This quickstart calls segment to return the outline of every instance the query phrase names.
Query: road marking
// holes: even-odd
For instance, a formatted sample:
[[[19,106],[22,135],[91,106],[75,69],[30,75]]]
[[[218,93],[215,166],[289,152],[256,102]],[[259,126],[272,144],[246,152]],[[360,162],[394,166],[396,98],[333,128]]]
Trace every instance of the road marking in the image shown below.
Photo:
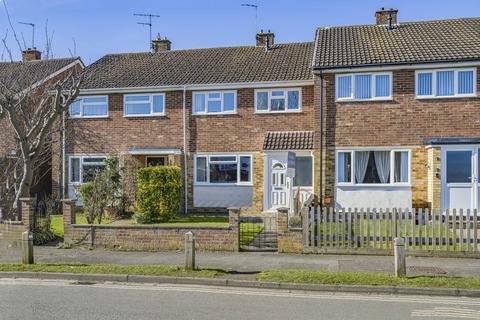
[[[411,314],[412,317],[447,317],[451,318],[470,319],[480,319],[480,310],[469,309],[461,308],[436,307],[433,309],[417,310],[413,310]]]
[[[480,306],[480,299],[476,298],[458,297],[433,297],[430,299],[426,296],[381,295],[377,294],[364,294],[333,292],[316,292],[292,291],[272,289],[225,287],[194,285],[168,284],[142,284],[120,283],[90,283],[87,285],[70,281],[60,280],[42,280],[20,279],[0,279],[0,285],[48,286],[59,287],[86,287],[96,289],[110,289],[152,291],[174,291],[179,292],[202,293],[257,296],[280,297],[285,298],[342,300],[361,301],[368,301],[398,303],[409,303],[437,305]]]

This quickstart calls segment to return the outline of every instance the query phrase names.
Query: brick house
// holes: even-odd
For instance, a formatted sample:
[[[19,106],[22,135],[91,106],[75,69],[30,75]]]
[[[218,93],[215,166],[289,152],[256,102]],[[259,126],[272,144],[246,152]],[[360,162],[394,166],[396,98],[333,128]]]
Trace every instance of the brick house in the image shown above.
[[[42,86],[50,84],[61,79],[74,69],[80,69],[84,67],[83,63],[78,57],[68,58],[42,60],[41,52],[35,49],[35,48],[22,51],[23,61],[5,62],[0,62],[0,84],[12,90],[16,90],[20,91],[25,88]],[[7,120],[8,119],[0,119],[0,165],[14,155],[16,148],[16,141],[14,132]],[[43,196],[50,193],[52,181],[51,168],[51,159],[49,159],[40,169],[37,173],[37,184],[33,187],[32,196],[39,195]],[[58,148],[58,152],[62,151]]]
[[[313,69],[315,84],[315,106],[322,106],[323,202],[338,207],[355,208],[430,207],[438,210],[448,208],[479,208],[480,122],[476,116],[480,107],[479,91],[480,81],[477,75],[480,65],[480,18],[474,18],[413,22],[397,22],[397,9],[376,11],[376,24],[371,25],[319,28],[316,33]]]
[[[229,47],[185,50],[171,50],[171,42],[166,39],[153,40],[153,52],[117,54],[109,54],[87,67],[80,99],[71,106],[67,129],[66,155],[65,159],[68,197],[77,198],[77,186],[91,178],[91,172],[102,167],[104,158],[110,154],[118,154],[125,169],[126,187],[131,200],[135,200],[136,172],[140,167],[155,165],[176,165],[182,167],[185,180],[184,208],[189,212],[220,210],[233,206],[249,208],[253,212],[272,211],[279,207],[293,206],[294,200],[290,195],[294,194],[304,199],[313,193],[320,177],[314,173],[318,164],[318,109],[314,105],[314,83],[311,67],[314,45],[310,43],[275,44],[273,32],[262,32],[256,36],[256,46]],[[58,176],[53,179],[59,182],[62,177]]]

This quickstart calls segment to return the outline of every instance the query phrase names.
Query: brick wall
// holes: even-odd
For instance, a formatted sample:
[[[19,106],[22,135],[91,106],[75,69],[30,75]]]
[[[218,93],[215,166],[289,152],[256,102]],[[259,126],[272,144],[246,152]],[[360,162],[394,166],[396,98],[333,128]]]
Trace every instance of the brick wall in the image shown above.
[[[253,162],[254,172],[254,189],[253,210],[261,210],[263,203],[263,151],[264,136],[267,131],[317,131],[318,125],[318,109],[313,105],[314,91],[313,86],[304,86],[302,90],[302,113],[254,114],[254,89],[237,89],[237,113],[232,115],[192,115],[192,92],[188,91],[186,95],[187,115],[187,133],[189,196],[189,208],[193,208],[193,152],[251,152],[254,156]],[[130,148],[137,147],[177,148],[183,150],[183,132],[182,115],[183,107],[183,91],[166,92],[166,115],[162,117],[145,117],[127,118],[123,117],[123,94],[109,94],[109,119],[77,119],[68,121],[67,146],[66,154],[104,153],[125,154]],[[183,166],[183,158],[179,157],[178,162]]]
[[[324,194],[332,199],[334,195],[335,163],[335,148],[342,147],[406,147],[412,149],[412,180],[413,206],[431,206],[434,197],[439,197],[439,195],[428,195],[428,157],[424,142],[424,138],[443,137],[456,137],[479,136],[480,132],[479,128],[480,120],[476,116],[480,106],[480,98],[415,99],[415,70],[399,70],[393,72],[393,99],[389,101],[335,102],[335,74],[323,74],[324,122]],[[318,74],[315,78],[315,104],[320,106],[320,79]],[[477,92],[480,92],[480,77],[477,77]]]

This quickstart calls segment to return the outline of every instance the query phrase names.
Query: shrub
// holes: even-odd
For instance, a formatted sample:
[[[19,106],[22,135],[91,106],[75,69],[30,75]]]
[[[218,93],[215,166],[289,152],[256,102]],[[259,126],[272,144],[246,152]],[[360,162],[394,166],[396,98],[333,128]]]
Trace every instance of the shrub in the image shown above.
[[[182,182],[181,170],[179,167],[167,166],[151,167],[143,168],[138,171],[138,185],[137,204],[138,212],[144,222],[165,222],[175,217],[179,211],[181,206]]]

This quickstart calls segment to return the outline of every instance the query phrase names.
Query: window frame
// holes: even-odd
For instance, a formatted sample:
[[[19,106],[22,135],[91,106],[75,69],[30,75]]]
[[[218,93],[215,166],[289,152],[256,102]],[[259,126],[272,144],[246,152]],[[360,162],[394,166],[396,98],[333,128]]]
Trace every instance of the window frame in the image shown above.
[[[194,159],[194,185],[201,186],[253,186],[253,154],[247,154],[240,153],[230,154],[226,153],[205,154],[199,153],[201,154],[195,154]],[[210,183],[210,157],[235,157],[236,161],[212,161],[212,163],[237,163],[237,182],[227,183]],[[249,182],[241,181],[240,176],[240,170],[241,172],[240,163],[240,157],[250,157],[250,167]],[[197,158],[206,158],[206,181],[202,182],[197,181]]]
[[[104,158],[105,159],[101,162],[91,162],[86,166],[91,165],[99,165],[101,164],[105,166],[105,162],[104,162],[107,158],[107,156],[103,154],[99,155],[69,155],[68,158],[68,184],[71,185],[80,185],[84,184],[83,177],[83,173],[84,159],[100,158]],[[72,164],[71,166],[72,159],[79,159],[79,181],[72,181]]]
[[[291,88],[280,88],[258,89],[254,89],[254,112],[259,114],[291,113],[295,113],[302,112],[302,88],[298,87],[293,87]],[[285,110],[271,110],[271,106],[272,94],[275,91],[283,91],[283,95],[285,103]],[[297,109],[288,109],[288,91],[299,91],[299,105]],[[258,99],[256,94],[260,92],[267,92],[268,96],[267,101],[268,110],[258,110],[257,105]]]
[[[107,95],[95,95],[93,96],[80,96],[73,102],[75,102],[80,99],[80,115],[72,116],[71,113],[71,108],[73,104],[74,103],[70,104],[68,112],[69,114],[69,118],[74,119],[87,119],[104,118],[108,118],[109,116],[109,96]],[[83,102],[85,98],[106,98],[107,111],[105,115],[89,116],[84,116],[84,102]],[[87,105],[92,106],[98,105],[99,106],[104,105],[104,103],[101,103],[97,102],[95,103],[87,103]]]
[[[432,69],[423,69],[415,70],[415,89],[414,87],[415,95],[415,99],[441,99],[473,97],[477,97],[477,68],[473,67],[468,68],[454,68]],[[437,71],[454,71],[454,95],[444,96],[437,96]],[[473,71],[473,93],[463,94],[458,94],[458,73],[464,71]],[[418,74],[424,74],[432,73],[432,87],[431,89],[432,95],[418,95]]]
[[[163,158],[165,162],[165,165],[163,166],[168,166],[168,155],[153,155],[151,156],[145,156],[145,167],[148,167],[148,160],[151,159],[156,159]]]
[[[149,93],[145,94],[124,94],[123,97],[123,115],[125,118],[146,117],[154,117],[165,116],[166,112],[166,97],[165,93],[155,93],[147,94]],[[147,96],[149,97],[150,109],[150,113],[146,114],[135,114],[131,115],[126,113],[126,109],[127,100],[126,102],[127,97],[133,97],[135,96]],[[154,97],[156,96],[162,96],[163,98],[163,112],[155,112],[153,111],[154,107]],[[146,103],[146,101],[140,102],[136,101],[134,102],[128,102],[128,104],[141,104]]]
[[[192,91],[192,115],[220,115],[237,114],[237,90],[212,90],[208,91]],[[224,111],[224,94],[233,92],[234,96],[234,110]],[[197,94],[205,94],[205,108],[203,112],[195,111],[196,97]],[[221,101],[221,112],[208,112],[208,102],[211,101]],[[213,94],[215,93],[220,93],[220,98],[209,99],[209,94]]]
[[[348,102],[379,101],[388,101],[393,100],[393,71],[388,71],[386,72],[373,72],[355,73],[335,74],[335,101],[340,102]],[[372,79],[371,88],[371,98],[367,99],[361,99],[355,98],[355,76],[361,76],[363,75],[370,75]],[[390,84],[390,94],[387,96],[377,97],[375,96],[376,88],[377,77],[382,75],[389,75]],[[351,77],[351,93],[350,97],[342,98],[337,97],[339,93],[338,80],[339,77],[347,77],[347,76]]]
[[[411,149],[397,148],[385,148],[374,147],[370,148],[359,148],[337,149],[335,152],[335,182],[336,186],[369,187],[411,187],[411,177],[412,173],[411,160]],[[390,151],[390,172],[389,183],[355,183],[355,151]],[[408,156],[408,182],[394,182],[394,177],[393,173],[395,168],[395,152],[407,152]],[[339,173],[338,175],[339,165],[339,153],[351,153],[351,178],[350,182],[338,182]]]
[[[313,189],[315,185],[315,164],[314,166],[315,160],[314,155],[311,153],[307,153],[305,154],[296,152],[296,158],[311,158],[312,169],[310,173],[311,175],[312,180],[312,184],[309,186],[295,186],[293,181],[292,183],[292,188],[309,189]]]

